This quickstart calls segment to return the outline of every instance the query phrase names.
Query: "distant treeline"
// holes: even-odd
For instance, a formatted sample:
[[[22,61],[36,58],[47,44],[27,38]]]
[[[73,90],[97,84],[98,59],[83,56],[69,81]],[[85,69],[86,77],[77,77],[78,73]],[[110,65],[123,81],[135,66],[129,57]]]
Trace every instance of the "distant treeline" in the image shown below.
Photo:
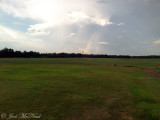
[[[41,53],[32,51],[26,52],[28,51],[16,51],[10,48],[5,48],[1,50],[0,51],[0,58],[160,58],[160,55],[156,55],[142,56],[137,56],[121,55],[115,55],[99,54],[89,54],[73,53]]]

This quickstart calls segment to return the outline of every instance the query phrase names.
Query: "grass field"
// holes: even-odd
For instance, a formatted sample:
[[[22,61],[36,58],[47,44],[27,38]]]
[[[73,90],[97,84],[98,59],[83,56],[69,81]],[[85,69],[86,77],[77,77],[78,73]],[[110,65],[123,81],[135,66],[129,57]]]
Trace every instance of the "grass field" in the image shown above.
[[[75,58],[71,59],[71,58],[62,59],[58,58],[53,59],[45,58],[32,58],[20,59],[16,58],[10,59],[0,59],[0,113],[12,113],[16,114],[23,113],[37,113],[41,114],[41,119],[44,120],[160,120],[160,79],[145,72],[141,68],[152,68],[160,63],[160,59],[94,59],[80,58],[82,59]],[[160,70],[156,69],[155,71],[160,73]]]

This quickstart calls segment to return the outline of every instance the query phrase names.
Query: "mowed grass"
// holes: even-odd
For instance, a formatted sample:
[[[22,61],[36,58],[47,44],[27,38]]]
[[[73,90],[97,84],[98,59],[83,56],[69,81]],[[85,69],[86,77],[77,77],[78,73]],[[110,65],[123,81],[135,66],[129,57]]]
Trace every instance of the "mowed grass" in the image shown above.
[[[82,59],[74,58],[54,58],[56,59],[48,58],[32,58],[20,59],[16,58],[10,59],[0,59],[0,113],[38,113],[42,115],[41,120],[160,120],[160,79],[157,78],[144,72],[140,67],[148,68],[152,68],[160,63],[160,59],[99,59],[101,58],[94,59],[80,58]],[[132,66],[138,66],[136,67],[130,67]],[[113,66],[115,64],[118,66]]]

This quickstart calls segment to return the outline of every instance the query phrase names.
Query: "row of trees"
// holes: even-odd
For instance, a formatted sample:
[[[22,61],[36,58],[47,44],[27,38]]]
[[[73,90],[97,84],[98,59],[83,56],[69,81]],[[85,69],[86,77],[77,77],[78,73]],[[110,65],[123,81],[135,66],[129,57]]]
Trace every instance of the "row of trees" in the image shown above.
[[[14,51],[14,50],[10,48],[11,49],[7,48],[3,48],[5,49],[0,50],[0,58],[12,58],[16,57],[27,58],[160,58],[160,56],[153,55],[149,56],[137,56],[121,55],[114,55],[98,54],[89,54],[73,53],[42,53],[31,51],[27,52],[27,51],[20,52],[22,51]]]

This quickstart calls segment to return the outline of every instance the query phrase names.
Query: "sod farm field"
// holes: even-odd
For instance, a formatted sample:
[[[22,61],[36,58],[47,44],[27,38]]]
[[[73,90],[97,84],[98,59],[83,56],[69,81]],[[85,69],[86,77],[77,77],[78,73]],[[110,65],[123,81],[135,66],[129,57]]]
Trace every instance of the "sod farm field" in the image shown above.
[[[45,120],[160,120],[160,71],[158,66],[160,63],[160,59],[110,59],[96,58],[98,59],[90,58],[28,58],[24,59],[18,58],[1,58],[0,63],[0,119],[7,117],[12,113],[16,115],[23,113],[34,113],[42,116],[38,119]],[[16,118],[20,120],[22,118]]]

